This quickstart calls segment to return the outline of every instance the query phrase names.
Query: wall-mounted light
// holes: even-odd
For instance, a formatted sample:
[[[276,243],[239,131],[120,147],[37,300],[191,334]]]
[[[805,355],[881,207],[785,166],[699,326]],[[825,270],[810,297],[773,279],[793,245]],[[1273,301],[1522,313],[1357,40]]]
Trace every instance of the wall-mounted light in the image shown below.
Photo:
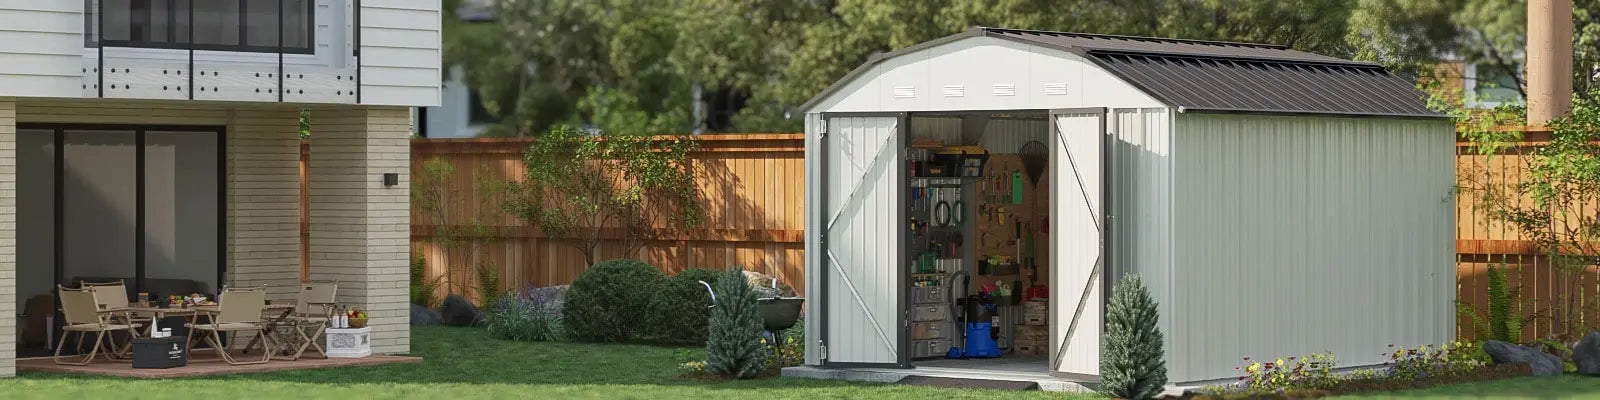
[[[385,186],[397,186],[399,182],[399,177],[398,173],[383,173],[383,182]]]

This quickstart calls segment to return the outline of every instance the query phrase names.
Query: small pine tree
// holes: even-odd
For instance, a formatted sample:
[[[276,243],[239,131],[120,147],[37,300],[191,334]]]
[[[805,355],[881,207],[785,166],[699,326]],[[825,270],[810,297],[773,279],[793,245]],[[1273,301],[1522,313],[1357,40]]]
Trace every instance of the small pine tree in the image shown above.
[[[767,352],[762,341],[764,324],[758,312],[756,295],[747,283],[742,270],[734,269],[715,281],[716,302],[709,318],[709,338],[707,344],[706,370],[717,375],[739,378],[750,378],[758,374],[764,366]]]
[[[1100,363],[1101,377],[1101,392],[1108,396],[1131,399],[1144,399],[1153,398],[1161,392],[1167,380],[1163,354],[1163,336],[1157,327],[1158,317],[1157,304],[1137,276],[1128,274],[1114,288],[1108,309]]]

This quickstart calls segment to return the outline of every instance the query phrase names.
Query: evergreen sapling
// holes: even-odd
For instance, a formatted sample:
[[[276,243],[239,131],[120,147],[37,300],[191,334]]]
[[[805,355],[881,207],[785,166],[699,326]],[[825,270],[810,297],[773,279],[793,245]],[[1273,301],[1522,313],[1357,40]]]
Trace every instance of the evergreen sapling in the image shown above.
[[[1102,393],[1108,396],[1129,399],[1148,399],[1159,395],[1167,381],[1163,355],[1163,337],[1157,326],[1158,318],[1157,304],[1137,276],[1128,274],[1113,289],[1111,302],[1108,308],[1100,362]]]
[[[763,323],[757,309],[757,297],[745,280],[743,271],[736,269],[724,275],[714,283],[716,295],[715,305],[709,318],[709,338],[707,344],[706,370],[717,375],[738,378],[748,378],[756,376],[765,366],[766,351],[763,341]]]

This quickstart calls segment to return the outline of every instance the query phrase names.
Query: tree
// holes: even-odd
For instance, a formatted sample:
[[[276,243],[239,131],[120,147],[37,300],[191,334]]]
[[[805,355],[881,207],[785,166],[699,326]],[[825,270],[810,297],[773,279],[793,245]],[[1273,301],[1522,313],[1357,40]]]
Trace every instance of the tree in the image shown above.
[[[695,142],[685,137],[659,137],[592,132],[564,126],[551,130],[532,142],[523,158],[524,180],[506,184],[504,210],[542,231],[548,237],[574,247],[584,255],[586,266],[596,263],[600,244],[613,238],[622,241],[622,257],[631,257],[650,241],[699,226],[703,219],[698,189],[688,154],[696,147]]]
[[[504,185],[485,169],[476,170],[466,189],[455,181],[456,168],[451,161],[440,157],[434,157],[423,162],[422,168],[412,176],[410,196],[412,205],[428,219],[433,228],[433,241],[443,248],[451,265],[447,265],[441,282],[449,293],[467,293],[470,287],[498,291],[498,281],[490,282],[489,273],[498,274],[499,269],[486,261],[481,254],[482,246],[495,237],[498,228],[490,224],[501,213],[495,205]],[[479,293],[480,299],[485,302],[498,293]],[[455,265],[466,266],[457,277]]]
[[[1109,396],[1130,399],[1144,399],[1153,398],[1160,393],[1167,381],[1163,347],[1163,336],[1157,325],[1159,319],[1156,301],[1151,297],[1148,290],[1136,275],[1128,274],[1115,285],[1107,311],[1100,365],[1101,375],[1101,392]]]
[[[755,376],[764,368],[767,351],[763,342],[763,321],[759,315],[756,295],[747,282],[741,269],[732,269],[715,282],[716,299],[709,318],[709,337],[706,350],[706,371],[717,375],[736,378],[750,378]]]

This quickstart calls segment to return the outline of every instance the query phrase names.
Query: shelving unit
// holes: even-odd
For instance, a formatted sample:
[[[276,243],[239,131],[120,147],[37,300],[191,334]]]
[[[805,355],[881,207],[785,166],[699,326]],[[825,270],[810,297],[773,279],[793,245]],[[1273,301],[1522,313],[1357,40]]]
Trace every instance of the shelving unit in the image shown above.
[[[974,219],[975,185],[982,181],[982,177],[909,176],[907,180],[911,194],[907,212],[909,228],[912,232],[907,249],[909,279],[911,286],[907,291],[911,307],[909,327],[912,339],[912,359],[942,358],[960,336],[951,301],[951,289],[962,295],[970,290],[953,288],[952,275],[958,271],[972,272],[975,267]]]

